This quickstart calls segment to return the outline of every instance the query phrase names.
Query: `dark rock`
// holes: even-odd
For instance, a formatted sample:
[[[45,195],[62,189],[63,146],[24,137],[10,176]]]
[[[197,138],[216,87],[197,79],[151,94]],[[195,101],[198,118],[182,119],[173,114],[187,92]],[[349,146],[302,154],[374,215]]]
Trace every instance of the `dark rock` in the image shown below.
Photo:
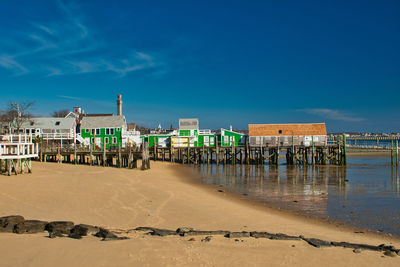
[[[54,233],[55,236],[58,236],[69,235],[72,228],[74,227],[74,223],[70,221],[55,221],[48,224],[47,225],[46,230],[50,233]]]
[[[224,236],[228,238],[235,238],[250,237],[250,233],[248,232],[242,231],[244,232],[231,232],[225,235]]]
[[[37,220],[26,220],[22,222],[17,224],[14,228],[14,232],[20,234],[31,234],[35,233],[44,232],[48,223],[49,222]]]
[[[49,238],[64,237],[65,235],[59,232],[49,232],[49,237],[48,235]]]
[[[88,230],[88,228],[84,226],[80,225],[75,225],[70,231],[68,237],[76,239],[81,239],[83,235],[84,236],[87,236]]]
[[[272,234],[270,238],[268,239],[277,240],[301,240],[301,238],[296,236],[290,236],[285,234],[279,233],[275,234]]]
[[[218,192],[225,192],[223,190],[219,189]]]
[[[325,247],[330,247],[334,245],[331,242],[314,238],[305,238],[303,237],[302,239],[311,245],[318,248]]]
[[[256,238],[269,238],[273,235],[271,233],[265,232],[250,232],[250,236]]]
[[[94,235],[97,237],[103,238],[102,239],[102,241],[121,240],[128,239],[128,237],[119,237],[108,230],[103,228],[100,228],[99,232]]]
[[[210,242],[212,238],[212,236],[206,236],[205,238],[200,241],[202,242]]]
[[[98,233],[100,230],[100,228],[99,227],[85,224],[80,224],[77,226],[82,227],[83,227],[87,229],[87,235],[94,234]]]
[[[151,235],[162,236],[175,235],[179,234],[175,231],[164,229],[160,229],[154,228],[152,232],[151,231]]]
[[[396,257],[397,255],[395,252],[391,251],[385,251],[384,254],[386,256],[392,257]]]
[[[154,230],[152,229],[156,229],[152,227],[138,227],[134,229],[136,231],[140,231],[149,232]]]
[[[284,234],[279,233],[275,234],[270,233],[266,232],[251,232],[250,235],[251,237],[258,238],[267,238],[273,240],[299,240],[302,238],[295,236],[291,236]]]
[[[177,231],[174,231],[166,229],[161,229],[150,227],[138,227],[134,229],[137,231],[142,231],[149,232],[150,235],[163,236],[174,235],[178,235]]]
[[[13,216],[8,216],[0,217],[0,232],[13,232],[14,230],[15,225],[16,225],[24,221],[24,217],[19,215],[11,215]]]
[[[183,234],[193,231],[195,231],[195,229],[188,227],[181,227],[177,229],[176,232],[177,233],[181,235],[185,235]]]
[[[191,239],[188,239],[188,241],[195,241],[197,239],[193,238],[189,238]]]
[[[184,233],[183,236],[192,235],[226,235],[230,233],[231,232],[227,231],[218,230],[216,231],[192,231]]]

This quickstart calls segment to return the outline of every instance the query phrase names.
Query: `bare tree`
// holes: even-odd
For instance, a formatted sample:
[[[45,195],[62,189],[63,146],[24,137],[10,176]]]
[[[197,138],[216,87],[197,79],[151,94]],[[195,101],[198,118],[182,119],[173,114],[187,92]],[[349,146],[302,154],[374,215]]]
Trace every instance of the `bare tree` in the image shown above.
[[[52,117],[64,118],[65,117],[69,114],[69,110],[67,109],[61,109],[63,110],[54,111],[52,115]]]
[[[23,103],[14,102],[12,103],[9,103],[8,108],[2,117],[3,120],[8,123],[9,127],[9,133],[15,132],[18,133],[25,122],[29,121],[32,117],[30,110],[35,102],[21,102]]]

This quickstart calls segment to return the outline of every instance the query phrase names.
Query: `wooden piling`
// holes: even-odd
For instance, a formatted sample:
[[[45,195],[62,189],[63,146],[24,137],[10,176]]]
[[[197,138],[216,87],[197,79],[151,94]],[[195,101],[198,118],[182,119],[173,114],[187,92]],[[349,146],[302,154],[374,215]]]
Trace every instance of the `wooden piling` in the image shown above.
[[[396,141],[396,166],[398,166],[399,162],[399,151],[398,142],[398,138]]]

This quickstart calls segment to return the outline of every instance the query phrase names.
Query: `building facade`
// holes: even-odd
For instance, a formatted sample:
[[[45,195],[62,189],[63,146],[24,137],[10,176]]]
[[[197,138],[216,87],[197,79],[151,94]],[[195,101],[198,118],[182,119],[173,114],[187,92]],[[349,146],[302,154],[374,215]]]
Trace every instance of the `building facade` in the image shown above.
[[[83,140],[85,144],[89,144],[99,148],[116,148],[120,146],[126,146],[123,143],[123,136],[125,131],[127,131],[127,125],[124,116],[112,116],[84,116],[81,121],[80,130],[80,135]]]

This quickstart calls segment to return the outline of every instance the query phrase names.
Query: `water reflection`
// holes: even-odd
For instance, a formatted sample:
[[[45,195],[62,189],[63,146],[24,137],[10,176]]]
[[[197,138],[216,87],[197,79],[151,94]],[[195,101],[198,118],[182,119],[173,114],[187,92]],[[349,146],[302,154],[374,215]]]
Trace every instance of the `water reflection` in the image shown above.
[[[391,168],[380,158],[374,159],[370,157],[355,157],[349,160],[349,166],[294,166],[282,165],[278,166],[260,165],[223,165],[207,164],[195,166],[201,175],[204,183],[224,186],[239,194],[243,194],[251,198],[268,203],[272,206],[287,209],[314,216],[332,219],[348,223],[357,226],[380,230],[394,234],[400,235],[400,210],[399,169]]]

